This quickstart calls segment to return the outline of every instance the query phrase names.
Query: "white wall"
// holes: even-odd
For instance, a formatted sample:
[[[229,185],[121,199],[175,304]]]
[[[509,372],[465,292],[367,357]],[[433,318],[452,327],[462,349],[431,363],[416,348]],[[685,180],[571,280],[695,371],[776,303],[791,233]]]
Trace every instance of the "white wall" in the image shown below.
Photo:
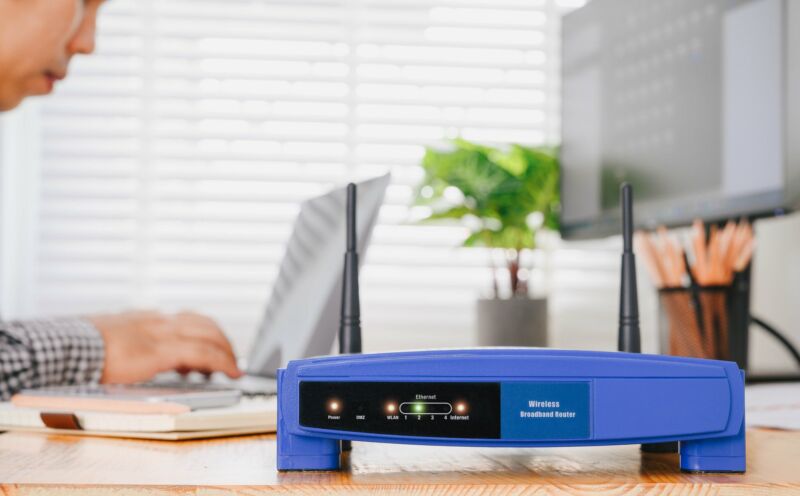
[[[33,317],[30,305],[36,282],[35,262],[37,211],[39,195],[40,140],[39,111],[38,102],[34,101],[25,104],[16,110],[0,115],[0,318],[9,319]]]
[[[757,243],[753,269],[753,289],[751,307],[752,312],[775,326],[791,340],[796,347],[800,348],[800,212],[789,216],[758,221],[755,226]],[[798,365],[777,341],[760,329],[753,327],[750,334],[750,361],[752,372],[765,373],[798,372]]]

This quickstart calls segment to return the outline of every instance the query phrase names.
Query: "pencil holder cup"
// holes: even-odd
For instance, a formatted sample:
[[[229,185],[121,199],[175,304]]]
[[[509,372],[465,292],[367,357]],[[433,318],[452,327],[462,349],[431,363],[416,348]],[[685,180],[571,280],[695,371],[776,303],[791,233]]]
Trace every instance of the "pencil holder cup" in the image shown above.
[[[712,286],[693,288],[667,288],[659,291],[661,318],[660,332],[661,332],[662,353],[678,356],[727,360],[731,360],[730,321],[729,302],[730,288],[726,286]]]

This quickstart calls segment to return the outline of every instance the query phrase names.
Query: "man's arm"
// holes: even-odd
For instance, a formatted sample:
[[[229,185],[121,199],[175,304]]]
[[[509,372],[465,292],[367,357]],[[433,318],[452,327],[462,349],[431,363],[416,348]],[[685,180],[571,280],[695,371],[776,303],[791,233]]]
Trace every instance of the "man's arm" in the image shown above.
[[[15,393],[22,389],[54,385],[96,383],[100,380],[105,359],[105,348],[103,338],[94,325],[83,319],[73,318],[69,319],[52,319],[6,322],[0,323],[0,400],[6,401]]]
[[[0,323],[0,400],[7,400],[20,389],[56,385],[107,383],[135,383],[149,380],[158,373],[171,370],[185,371],[222,372],[233,378],[241,376],[232,347],[219,326],[211,318],[190,312],[167,315],[156,312],[127,312],[118,314],[89,316],[85,319],[58,319]]]
[[[183,371],[222,372],[232,378],[241,376],[231,344],[215,321],[206,316],[191,312],[182,312],[172,315],[155,312],[138,311],[107,315],[89,316],[88,320],[98,329],[106,344],[106,358],[100,382],[126,384],[147,381],[158,373],[173,370]]]

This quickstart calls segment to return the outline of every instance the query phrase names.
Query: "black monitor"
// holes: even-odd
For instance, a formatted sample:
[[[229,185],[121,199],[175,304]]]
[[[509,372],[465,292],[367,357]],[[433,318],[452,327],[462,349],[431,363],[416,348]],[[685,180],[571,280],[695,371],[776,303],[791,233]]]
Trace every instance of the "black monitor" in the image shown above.
[[[629,181],[636,190],[636,220],[639,227],[686,225],[698,217],[708,221],[743,216],[775,215],[800,206],[800,2],[785,0],[595,0],[564,17],[562,35],[562,234],[567,238],[597,237],[619,232],[618,195],[620,182]]]

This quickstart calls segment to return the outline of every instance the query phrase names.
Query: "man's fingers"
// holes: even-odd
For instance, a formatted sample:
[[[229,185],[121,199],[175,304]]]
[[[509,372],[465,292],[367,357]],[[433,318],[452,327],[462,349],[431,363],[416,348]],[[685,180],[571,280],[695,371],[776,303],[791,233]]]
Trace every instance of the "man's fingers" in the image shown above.
[[[175,325],[178,336],[184,338],[204,340],[214,344],[227,353],[235,360],[235,353],[229,341],[217,324],[210,318],[190,312],[182,312],[175,316]]]
[[[233,357],[213,344],[202,340],[196,340],[188,341],[184,340],[174,342],[168,347],[170,359],[169,369],[187,369],[201,371],[222,372],[232,378],[236,378],[242,375]]]

